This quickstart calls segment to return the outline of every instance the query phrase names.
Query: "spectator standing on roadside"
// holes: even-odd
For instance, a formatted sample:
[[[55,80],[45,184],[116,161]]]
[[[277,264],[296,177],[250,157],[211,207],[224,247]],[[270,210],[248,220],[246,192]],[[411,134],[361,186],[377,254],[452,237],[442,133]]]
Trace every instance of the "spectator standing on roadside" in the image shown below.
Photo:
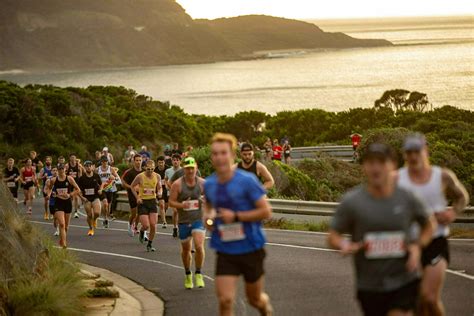
[[[144,144],[141,148],[141,151],[138,153],[142,156],[143,160],[142,163],[142,167],[144,167],[145,166],[147,161],[151,159],[151,153],[148,151],[146,146]]]
[[[283,148],[281,146],[278,141],[278,139],[274,139],[273,144],[272,150],[273,152],[272,160],[274,160],[281,161],[282,159]]]
[[[289,143],[288,139],[286,139],[283,144],[283,152],[284,160],[286,164],[291,164],[291,151],[292,149],[290,144]]]
[[[272,159],[273,154],[272,151],[272,142],[270,138],[267,138],[267,139],[263,145],[263,147],[265,150],[265,160],[267,161],[271,161]]]
[[[136,153],[136,151],[134,150],[132,145],[128,145],[128,147],[124,154],[124,163],[128,163],[127,164],[131,163],[133,158]]]

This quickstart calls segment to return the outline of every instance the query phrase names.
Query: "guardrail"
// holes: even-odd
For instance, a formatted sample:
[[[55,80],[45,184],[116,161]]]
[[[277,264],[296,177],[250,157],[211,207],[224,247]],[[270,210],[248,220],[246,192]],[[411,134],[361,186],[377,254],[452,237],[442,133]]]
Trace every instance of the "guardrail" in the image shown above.
[[[272,206],[273,212],[277,213],[286,214],[317,216],[333,216],[336,209],[339,203],[333,202],[305,201],[295,200],[268,199]],[[457,218],[455,222],[458,223],[474,223],[474,207],[467,207],[462,217]],[[127,198],[126,191],[120,191],[118,194],[118,199],[117,210],[122,211],[129,211],[128,199]]]
[[[315,158],[316,153],[325,153],[335,158],[347,160],[351,160],[353,156],[353,150],[352,146],[342,145],[340,146],[324,146],[302,147],[296,147],[292,148],[292,159],[297,160],[308,158]]]

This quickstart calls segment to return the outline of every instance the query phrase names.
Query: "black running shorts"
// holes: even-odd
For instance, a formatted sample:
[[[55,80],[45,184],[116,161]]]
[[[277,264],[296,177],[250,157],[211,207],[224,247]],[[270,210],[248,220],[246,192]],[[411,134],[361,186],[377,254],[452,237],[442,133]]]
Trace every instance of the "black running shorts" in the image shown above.
[[[217,252],[216,274],[217,276],[222,275],[231,275],[238,276],[243,275],[246,283],[256,283],[264,273],[264,260],[266,256],[266,251],[262,247],[262,249],[246,254],[234,255]]]
[[[63,211],[64,213],[69,214],[72,212],[72,200],[70,199],[65,200],[58,198],[56,198],[55,201],[55,212],[59,211]]]
[[[157,213],[158,211],[157,203],[156,199],[150,199],[148,200],[143,200],[143,203],[138,205],[138,215],[149,215],[152,213]]]
[[[427,247],[423,249],[421,258],[422,262],[422,266],[425,267],[429,265],[436,265],[441,259],[445,259],[449,264],[450,258],[449,247],[447,238],[443,237],[437,237],[431,241],[431,242]]]
[[[405,311],[414,311],[416,307],[419,290],[419,280],[415,280],[400,288],[392,291],[386,292],[358,291],[357,296],[361,307],[365,316],[374,316],[387,315],[389,311],[398,309]]]

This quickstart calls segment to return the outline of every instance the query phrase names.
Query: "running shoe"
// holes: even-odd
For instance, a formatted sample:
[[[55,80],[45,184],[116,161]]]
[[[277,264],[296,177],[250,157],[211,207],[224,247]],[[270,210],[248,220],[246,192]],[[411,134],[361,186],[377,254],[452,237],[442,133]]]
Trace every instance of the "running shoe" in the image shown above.
[[[185,282],[184,285],[186,289],[192,289],[194,287],[193,283],[192,274],[187,274],[185,278]]]
[[[89,229],[88,232],[88,236],[94,236],[94,230],[93,229]]]
[[[49,216],[47,212],[45,212],[44,215],[44,220],[49,220]]]
[[[144,240],[146,241],[150,240],[148,238],[148,232],[146,231],[144,231]]]
[[[54,234],[54,236],[59,236],[59,228],[56,228],[56,230]]]
[[[162,226],[163,229],[166,229],[167,227],[167,223],[163,223]]]
[[[139,234],[139,239],[140,243],[144,244],[142,243],[144,243],[144,239],[145,233],[144,231],[140,231]]]
[[[116,217],[115,216],[111,214],[110,217],[110,221],[112,221],[116,220]]]
[[[174,227],[173,230],[173,236],[172,234],[173,238],[177,238],[178,236],[178,228]]]
[[[133,229],[132,228],[132,224],[131,226],[129,222],[128,224],[128,235],[131,237],[135,236],[134,235]]]
[[[150,244],[148,244],[146,248],[147,252],[154,252],[157,250]]]
[[[108,219],[105,219],[103,224],[104,228],[109,228],[109,223]]]
[[[79,214],[78,211],[75,211],[74,218],[79,218]]]
[[[203,275],[200,273],[196,273],[195,276],[196,286],[199,288],[203,288],[205,287],[204,278],[203,280]]]

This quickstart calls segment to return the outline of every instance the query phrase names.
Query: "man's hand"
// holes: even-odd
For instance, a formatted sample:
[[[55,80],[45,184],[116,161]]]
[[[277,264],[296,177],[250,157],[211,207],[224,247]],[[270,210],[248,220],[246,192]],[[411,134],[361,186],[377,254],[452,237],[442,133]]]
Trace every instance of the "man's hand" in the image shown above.
[[[233,223],[235,220],[235,212],[229,209],[224,208],[220,208],[218,217],[221,218],[224,223],[227,224]]]
[[[342,239],[340,246],[340,250],[343,255],[351,255],[357,253],[359,250],[363,248],[363,243],[359,242],[352,242],[348,240],[344,239],[343,241]]]
[[[420,264],[420,262],[421,250],[419,245],[410,245],[408,248],[408,258],[406,263],[406,267],[409,272],[414,272],[419,268]]]
[[[435,213],[435,217],[436,217],[438,223],[443,225],[447,225],[455,221],[456,217],[456,213],[452,207],[448,207],[446,210],[441,212]]]
[[[143,204],[143,200],[139,197],[137,199],[137,204]]]

